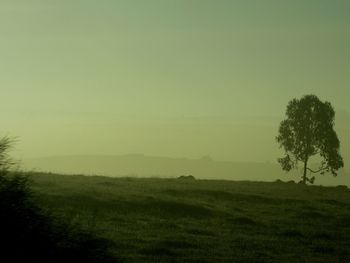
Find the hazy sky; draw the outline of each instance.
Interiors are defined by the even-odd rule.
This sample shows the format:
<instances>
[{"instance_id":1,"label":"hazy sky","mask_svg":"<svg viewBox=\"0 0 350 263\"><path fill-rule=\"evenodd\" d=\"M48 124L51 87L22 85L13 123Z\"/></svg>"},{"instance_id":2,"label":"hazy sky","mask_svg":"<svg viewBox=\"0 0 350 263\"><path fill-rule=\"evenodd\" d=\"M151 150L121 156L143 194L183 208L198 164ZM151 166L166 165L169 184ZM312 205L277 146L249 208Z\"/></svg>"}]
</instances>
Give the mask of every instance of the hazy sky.
<instances>
[{"instance_id":1,"label":"hazy sky","mask_svg":"<svg viewBox=\"0 0 350 263\"><path fill-rule=\"evenodd\" d=\"M1 122L0 133L18 137L17 154L22 157L68 154L114 154L137 153L165 156L178 156L196 158L207 154L218 160L274 161L279 153L275 140L278 124L282 120L287 102L294 97L312 93L333 104L337 112L337 130L341 139L343 156L350 161L350 1L294 0L287 1L183 0L9 0L0 0L0 118Z\"/></svg>"}]
</instances>

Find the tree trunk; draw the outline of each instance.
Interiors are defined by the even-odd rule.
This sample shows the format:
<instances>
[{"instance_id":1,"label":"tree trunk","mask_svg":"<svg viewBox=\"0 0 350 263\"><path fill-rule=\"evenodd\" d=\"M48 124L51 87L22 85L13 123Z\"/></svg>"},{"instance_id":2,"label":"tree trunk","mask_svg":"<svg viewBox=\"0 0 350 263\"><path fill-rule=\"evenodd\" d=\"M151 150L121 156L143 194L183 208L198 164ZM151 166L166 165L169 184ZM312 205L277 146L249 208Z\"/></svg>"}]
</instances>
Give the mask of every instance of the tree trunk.
<instances>
[{"instance_id":1,"label":"tree trunk","mask_svg":"<svg viewBox=\"0 0 350 263\"><path fill-rule=\"evenodd\" d=\"M304 162L304 166L303 179L302 177L303 181L303 184L306 184L307 173L307 169L308 159L307 157Z\"/></svg>"}]
</instances>

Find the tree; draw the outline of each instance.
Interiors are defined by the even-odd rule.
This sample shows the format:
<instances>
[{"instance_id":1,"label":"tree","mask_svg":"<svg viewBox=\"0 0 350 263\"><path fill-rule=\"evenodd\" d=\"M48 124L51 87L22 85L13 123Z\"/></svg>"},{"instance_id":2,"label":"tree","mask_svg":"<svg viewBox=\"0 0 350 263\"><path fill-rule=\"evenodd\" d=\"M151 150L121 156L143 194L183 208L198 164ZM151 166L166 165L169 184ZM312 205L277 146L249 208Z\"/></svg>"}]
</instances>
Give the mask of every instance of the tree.
<instances>
[{"instance_id":1,"label":"tree","mask_svg":"<svg viewBox=\"0 0 350 263\"><path fill-rule=\"evenodd\" d=\"M337 171L344 166L343 160L339 152L340 142L334 128L334 122L335 112L332 106L329 102L321 102L318 97L314 95L307 95L299 99L293 99L288 103L286 113L287 118L280 123L279 134L276 139L285 152L285 157L277 159L281 165L282 169L288 172L293 168L297 168L299 162L303 163L303 170L302 181L305 185L306 182L313 183L315 178L314 176L310 178L307 175L308 172L313 173L319 173L323 174L329 171L333 176L337 176ZM311 157L316 156L321 157L320 167L315 170L311 169L308 165Z\"/></svg>"}]
</instances>

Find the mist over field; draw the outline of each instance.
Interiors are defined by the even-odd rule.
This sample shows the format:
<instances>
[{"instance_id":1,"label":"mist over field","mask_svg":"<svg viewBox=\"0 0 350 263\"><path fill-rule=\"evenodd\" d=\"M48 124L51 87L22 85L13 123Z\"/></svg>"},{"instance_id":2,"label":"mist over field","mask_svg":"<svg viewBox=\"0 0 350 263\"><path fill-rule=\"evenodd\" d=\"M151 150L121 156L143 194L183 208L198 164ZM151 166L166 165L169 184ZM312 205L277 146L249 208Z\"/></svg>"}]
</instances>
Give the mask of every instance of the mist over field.
<instances>
[{"instance_id":1,"label":"mist over field","mask_svg":"<svg viewBox=\"0 0 350 263\"><path fill-rule=\"evenodd\" d=\"M302 171L298 170L288 173L282 172L279 164L266 162L265 163L253 162L238 162L218 161L214 160L209 156L204 156L199 159L177 158L147 156L139 154L130 154L132 155L110 156L62 156L27 159L22 161L23 168L29 171L62 173L66 174L103 175L113 177L148 177L171 178L177 178L183 175L186 176L191 175L198 179L213 179L261 181L274 181L278 180L299 182L301 177ZM326 185L330 186L337 185L346 185L350 186L350 179L345 170L341 170L337 178L329 175L324 175L317 178L316 185ZM312 165L317 167L317 164Z\"/></svg>"},{"instance_id":2,"label":"mist over field","mask_svg":"<svg viewBox=\"0 0 350 263\"><path fill-rule=\"evenodd\" d=\"M207 154L217 161L250 162L276 162L283 152L278 149L275 139L289 99L315 93L322 100L329 100L336 109L336 127L341 143L341 151L346 165L350 159L349 75L350 41L348 12L350 8L348 1L289 1L282 3L275 1L212 1L208 0L174 1L43 1L4 1L0 2L0 29L2 40L0 44L1 95L3 99L0 105L1 135L17 136L18 140L14 154L20 160L37 157L76 155L123 155L136 153L151 156L198 159Z\"/></svg>"}]
</instances>

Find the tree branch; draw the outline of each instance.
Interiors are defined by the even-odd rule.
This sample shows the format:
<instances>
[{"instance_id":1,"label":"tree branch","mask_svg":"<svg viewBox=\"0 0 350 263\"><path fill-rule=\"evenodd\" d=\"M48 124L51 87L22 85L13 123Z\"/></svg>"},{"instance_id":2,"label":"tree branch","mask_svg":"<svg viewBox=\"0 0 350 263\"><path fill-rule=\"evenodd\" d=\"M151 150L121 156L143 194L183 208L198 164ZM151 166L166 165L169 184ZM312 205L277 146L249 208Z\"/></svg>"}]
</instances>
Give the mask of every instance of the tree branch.
<instances>
[{"instance_id":1,"label":"tree branch","mask_svg":"<svg viewBox=\"0 0 350 263\"><path fill-rule=\"evenodd\" d=\"M314 175L312 178L310 178L306 177L306 179L309 183L313 184L315 179Z\"/></svg>"},{"instance_id":2,"label":"tree branch","mask_svg":"<svg viewBox=\"0 0 350 263\"><path fill-rule=\"evenodd\" d=\"M329 169L328 165L327 167L323 167L318 170L315 171L309 168L306 169L313 173L318 173L325 170Z\"/></svg>"}]
</instances>

